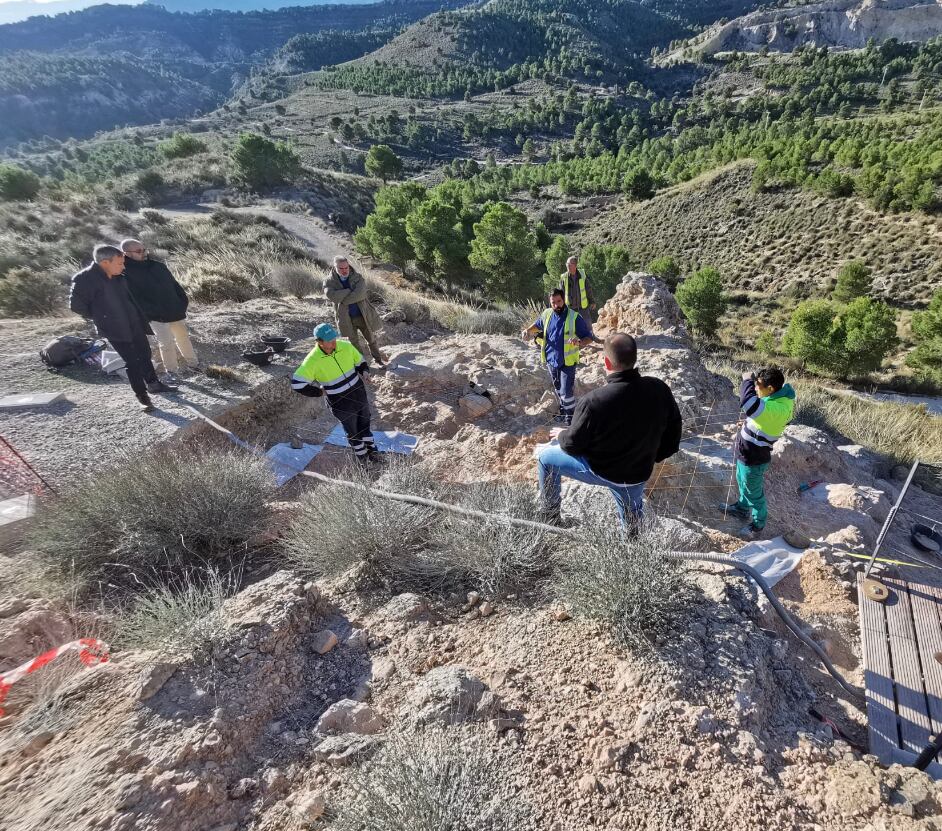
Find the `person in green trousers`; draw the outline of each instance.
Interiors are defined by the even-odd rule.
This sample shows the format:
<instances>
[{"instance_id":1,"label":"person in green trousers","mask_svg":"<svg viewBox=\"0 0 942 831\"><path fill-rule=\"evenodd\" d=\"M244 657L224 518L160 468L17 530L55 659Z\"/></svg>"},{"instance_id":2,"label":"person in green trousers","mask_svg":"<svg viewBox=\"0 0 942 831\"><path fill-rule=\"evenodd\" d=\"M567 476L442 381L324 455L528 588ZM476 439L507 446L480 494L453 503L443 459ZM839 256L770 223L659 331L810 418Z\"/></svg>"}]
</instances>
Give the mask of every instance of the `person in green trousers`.
<instances>
[{"instance_id":1,"label":"person in green trousers","mask_svg":"<svg viewBox=\"0 0 942 831\"><path fill-rule=\"evenodd\" d=\"M756 373L744 374L740 391L740 404L746 420L734 443L734 454L739 497L736 502L719 506L723 512L737 515L750 522L739 533L744 539L757 539L765 526L768 512L763 479L771 462L771 453L775 442L782 434L794 415L795 393L791 385L786 383L782 371L777 368L765 368Z\"/></svg>"}]
</instances>

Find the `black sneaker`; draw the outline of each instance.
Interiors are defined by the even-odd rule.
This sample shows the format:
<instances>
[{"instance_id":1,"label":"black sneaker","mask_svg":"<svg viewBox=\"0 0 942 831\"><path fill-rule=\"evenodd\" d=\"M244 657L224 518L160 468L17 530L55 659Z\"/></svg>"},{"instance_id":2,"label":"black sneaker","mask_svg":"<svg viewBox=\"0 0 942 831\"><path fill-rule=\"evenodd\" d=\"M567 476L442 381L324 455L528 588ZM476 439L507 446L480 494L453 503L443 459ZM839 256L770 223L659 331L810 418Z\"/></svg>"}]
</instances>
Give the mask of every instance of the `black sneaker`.
<instances>
[{"instance_id":1,"label":"black sneaker","mask_svg":"<svg viewBox=\"0 0 942 831\"><path fill-rule=\"evenodd\" d=\"M718 511L725 514L731 514L743 519L749 519L749 512L737 503L720 503L717 507Z\"/></svg>"},{"instance_id":2,"label":"black sneaker","mask_svg":"<svg viewBox=\"0 0 942 831\"><path fill-rule=\"evenodd\" d=\"M387 458L386 454L374 447L368 447L367 456L370 462L381 464L385 464L387 462Z\"/></svg>"},{"instance_id":3,"label":"black sneaker","mask_svg":"<svg viewBox=\"0 0 942 831\"><path fill-rule=\"evenodd\" d=\"M149 397L145 394L137 396L137 397L142 411L146 413L154 412L156 409Z\"/></svg>"},{"instance_id":4,"label":"black sneaker","mask_svg":"<svg viewBox=\"0 0 942 831\"><path fill-rule=\"evenodd\" d=\"M161 381L157 381L156 383L148 384L147 388L150 393L174 393L178 391L178 387L173 385L167 384Z\"/></svg>"}]
</instances>

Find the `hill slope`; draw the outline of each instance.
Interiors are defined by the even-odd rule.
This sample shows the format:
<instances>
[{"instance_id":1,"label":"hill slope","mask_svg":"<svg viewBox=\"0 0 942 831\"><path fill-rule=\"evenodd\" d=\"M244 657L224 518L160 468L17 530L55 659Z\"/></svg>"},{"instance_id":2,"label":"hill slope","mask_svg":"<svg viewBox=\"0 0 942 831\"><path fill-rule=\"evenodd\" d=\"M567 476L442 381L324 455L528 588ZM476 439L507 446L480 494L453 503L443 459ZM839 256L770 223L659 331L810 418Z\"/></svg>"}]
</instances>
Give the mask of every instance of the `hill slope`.
<instances>
[{"instance_id":1,"label":"hill slope","mask_svg":"<svg viewBox=\"0 0 942 831\"><path fill-rule=\"evenodd\" d=\"M775 51L788 52L806 44L853 49L865 47L871 38L879 42L893 38L903 42L923 42L942 33L942 3L937 0L828 0L824 2L781 9L757 11L727 23L713 27L689 44L693 50L705 56L727 51L757 51L765 47ZM679 58L685 50L679 50L670 57Z\"/></svg>"},{"instance_id":2,"label":"hill slope","mask_svg":"<svg viewBox=\"0 0 942 831\"><path fill-rule=\"evenodd\" d=\"M875 293L895 302L926 301L942 282L942 221L933 216L880 214L855 200L836 200L799 190L777 193L754 193L750 186L754 164L739 164L666 191L647 202L622 204L600 218L584 234L586 241L622 243L643 263L663 254L673 254L684 266L715 265L733 288L770 293L788 291L804 296L827 287L841 264L852 259L863 260L873 271Z\"/></svg>"}]
</instances>

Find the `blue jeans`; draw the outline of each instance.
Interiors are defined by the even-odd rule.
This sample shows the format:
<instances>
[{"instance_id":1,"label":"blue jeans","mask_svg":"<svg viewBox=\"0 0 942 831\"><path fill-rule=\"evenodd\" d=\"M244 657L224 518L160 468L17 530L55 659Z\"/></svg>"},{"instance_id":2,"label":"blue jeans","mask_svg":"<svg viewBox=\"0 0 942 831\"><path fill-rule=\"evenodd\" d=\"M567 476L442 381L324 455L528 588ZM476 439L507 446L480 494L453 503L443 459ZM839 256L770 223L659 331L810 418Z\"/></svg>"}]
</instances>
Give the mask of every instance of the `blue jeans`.
<instances>
[{"instance_id":1,"label":"blue jeans","mask_svg":"<svg viewBox=\"0 0 942 831\"><path fill-rule=\"evenodd\" d=\"M560 412L566 419L566 424L571 423L576 401L574 392L575 384L576 365L557 367L547 363L547 365L559 403Z\"/></svg>"},{"instance_id":2,"label":"blue jeans","mask_svg":"<svg viewBox=\"0 0 942 831\"><path fill-rule=\"evenodd\" d=\"M611 492L615 500L622 526L627 527L629 513L632 522L640 522L643 517L643 498L646 482L631 484L617 484L603 478L594 473L585 459L567 454L557 445L552 445L542 450L538 458L538 475L540 496L543 508L547 513L558 513L561 502L561 477L563 476L592 485L607 487Z\"/></svg>"}]
</instances>

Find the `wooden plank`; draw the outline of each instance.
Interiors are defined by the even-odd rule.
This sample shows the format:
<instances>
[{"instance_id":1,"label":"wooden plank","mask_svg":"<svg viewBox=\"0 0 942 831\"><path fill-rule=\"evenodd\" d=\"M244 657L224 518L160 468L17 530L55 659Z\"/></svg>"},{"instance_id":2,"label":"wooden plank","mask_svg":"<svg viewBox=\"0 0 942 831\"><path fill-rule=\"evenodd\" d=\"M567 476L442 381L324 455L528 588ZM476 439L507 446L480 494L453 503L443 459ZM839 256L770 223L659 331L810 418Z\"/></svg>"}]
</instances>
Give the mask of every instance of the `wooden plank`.
<instances>
[{"instance_id":1,"label":"wooden plank","mask_svg":"<svg viewBox=\"0 0 942 831\"><path fill-rule=\"evenodd\" d=\"M926 694L923 680L908 588L904 581L885 578L883 582L890 591L890 596L884 604L885 609L902 749L919 754L929 742L930 728Z\"/></svg>"},{"instance_id":2,"label":"wooden plank","mask_svg":"<svg viewBox=\"0 0 942 831\"><path fill-rule=\"evenodd\" d=\"M934 655L942 653L942 619L940 605L942 598L942 591L937 587L916 583L909 583L908 587L928 707L928 713L933 733L942 732L942 666Z\"/></svg>"},{"instance_id":3,"label":"wooden plank","mask_svg":"<svg viewBox=\"0 0 942 831\"><path fill-rule=\"evenodd\" d=\"M885 764L891 764L894 752L900 749L898 723L896 711L886 621L882 604L869 600L863 589L864 574L858 574L858 589L861 637L862 642L870 751Z\"/></svg>"}]
</instances>

